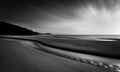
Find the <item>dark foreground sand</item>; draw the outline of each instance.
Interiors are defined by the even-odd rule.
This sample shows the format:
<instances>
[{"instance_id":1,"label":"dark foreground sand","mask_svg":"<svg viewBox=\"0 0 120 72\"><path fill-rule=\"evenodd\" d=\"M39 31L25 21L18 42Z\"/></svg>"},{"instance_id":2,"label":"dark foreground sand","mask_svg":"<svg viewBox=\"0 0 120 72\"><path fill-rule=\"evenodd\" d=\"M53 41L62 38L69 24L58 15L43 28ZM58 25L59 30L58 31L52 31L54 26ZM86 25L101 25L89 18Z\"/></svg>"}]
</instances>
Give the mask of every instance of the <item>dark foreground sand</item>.
<instances>
[{"instance_id":1,"label":"dark foreground sand","mask_svg":"<svg viewBox=\"0 0 120 72\"><path fill-rule=\"evenodd\" d=\"M65 58L52 54L45 52L41 50L37 50L41 48L43 47L41 47L36 45L34 41L22 40L18 39L4 38L1 37L0 40L0 72L115 72L115 71L107 69L101 67L95 66L88 64L80 62L75 61L70 59ZM20 37L18 38L25 39L38 39L38 37L34 38L30 37Z\"/></svg>"}]
</instances>

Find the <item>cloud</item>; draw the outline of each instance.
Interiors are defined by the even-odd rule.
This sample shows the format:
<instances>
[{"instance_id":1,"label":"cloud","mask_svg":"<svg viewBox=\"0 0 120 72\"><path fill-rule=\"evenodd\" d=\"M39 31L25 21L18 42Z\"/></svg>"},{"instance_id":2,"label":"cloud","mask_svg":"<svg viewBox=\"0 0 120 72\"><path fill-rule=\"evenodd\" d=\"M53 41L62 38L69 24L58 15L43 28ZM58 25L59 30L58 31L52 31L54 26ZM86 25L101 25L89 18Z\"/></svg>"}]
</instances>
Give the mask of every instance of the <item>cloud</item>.
<instances>
[{"instance_id":1,"label":"cloud","mask_svg":"<svg viewBox=\"0 0 120 72\"><path fill-rule=\"evenodd\" d=\"M10 18L7 20L10 20L16 24L22 26L24 26L34 31L41 32L48 32L60 34L120 34L120 8L119 1L117 0L116 1L110 0L105 1L103 0L87 0L77 1L77 0L74 2L73 0L69 1L68 0L64 2L63 0L61 1L56 1L52 0L50 3L49 0L45 0L40 3L40 6L38 1L38 3L35 3L37 2L26 4L29 6L25 6L20 12L17 11L15 11L19 13L12 12L15 13L15 14L11 16L9 15Z\"/></svg>"}]
</instances>

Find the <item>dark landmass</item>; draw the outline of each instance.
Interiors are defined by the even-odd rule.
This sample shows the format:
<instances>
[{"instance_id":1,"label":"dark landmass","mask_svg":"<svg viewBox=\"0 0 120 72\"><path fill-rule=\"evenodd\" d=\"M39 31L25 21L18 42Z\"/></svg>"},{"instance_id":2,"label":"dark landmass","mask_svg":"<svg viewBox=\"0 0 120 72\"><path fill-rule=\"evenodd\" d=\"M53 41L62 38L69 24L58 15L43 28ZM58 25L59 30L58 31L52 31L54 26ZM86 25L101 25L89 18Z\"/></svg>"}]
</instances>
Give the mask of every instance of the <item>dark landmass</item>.
<instances>
[{"instance_id":1,"label":"dark landmass","mask_svg":"<svg viewBox=\"0 0 120 72\"><path fill-rule=\"evenodd\" d=\"M8 23L0 21L0 35L36 35L40 33L36 32L31 31L33 30L28 30L28 29L18 26Z\"/></svg>"}]
</instances>

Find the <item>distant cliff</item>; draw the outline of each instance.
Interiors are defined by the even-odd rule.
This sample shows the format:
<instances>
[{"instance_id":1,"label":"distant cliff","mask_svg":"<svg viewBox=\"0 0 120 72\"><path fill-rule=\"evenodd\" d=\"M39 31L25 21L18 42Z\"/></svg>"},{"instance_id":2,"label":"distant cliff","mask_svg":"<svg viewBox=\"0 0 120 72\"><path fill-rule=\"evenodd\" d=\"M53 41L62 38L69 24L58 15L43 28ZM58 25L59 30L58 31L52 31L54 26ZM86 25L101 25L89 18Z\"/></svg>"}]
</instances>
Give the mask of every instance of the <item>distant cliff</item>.
<instances>
[{"instance_id":1,"label":"distant cliff","mask_svg":"<svg viewBox=\"0 0 120 72\"><path fill-rule=\"evenodd\" d=\"M34 32L32 31L22 27L14 25L4 22L1 22L0 20L0 35L35 35L40 33Z\"/></svg>"}]
</instances>

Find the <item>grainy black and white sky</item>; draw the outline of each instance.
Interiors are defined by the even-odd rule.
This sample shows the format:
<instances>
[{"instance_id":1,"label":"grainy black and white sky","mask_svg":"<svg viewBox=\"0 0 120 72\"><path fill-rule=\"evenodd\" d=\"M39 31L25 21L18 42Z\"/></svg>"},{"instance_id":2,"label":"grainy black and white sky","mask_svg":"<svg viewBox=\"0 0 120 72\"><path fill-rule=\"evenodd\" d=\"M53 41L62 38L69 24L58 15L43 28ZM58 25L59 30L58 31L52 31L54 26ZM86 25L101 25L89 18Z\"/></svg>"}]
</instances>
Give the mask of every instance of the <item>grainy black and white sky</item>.
<instances>
[{"instance_id":1,"label":"grainy black and white sky","mask_svg":"<svg viewBox=\"0 0 120 72\"><path fill-rule=\"evenodd\" d=\"M55 34L120 34L120 0L32 0L34 1L28 0L13 0L5 1L5 0L0 2L0 20L1 20L15 24L20 26L25 27L34 31L40 32L41 33L45 33L49 32Z\"/></svg>"}]
</instances>

